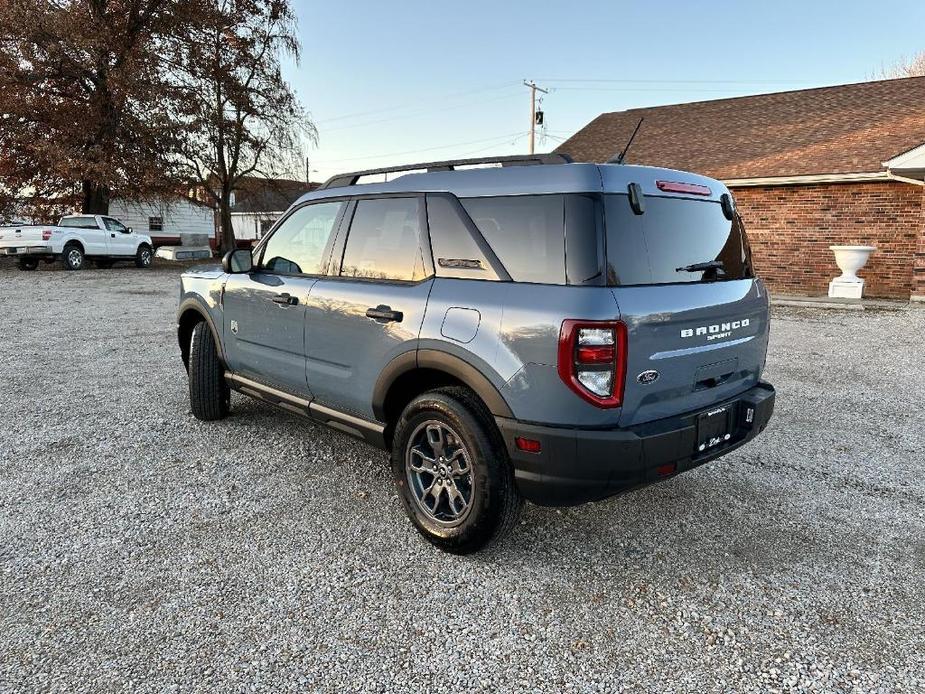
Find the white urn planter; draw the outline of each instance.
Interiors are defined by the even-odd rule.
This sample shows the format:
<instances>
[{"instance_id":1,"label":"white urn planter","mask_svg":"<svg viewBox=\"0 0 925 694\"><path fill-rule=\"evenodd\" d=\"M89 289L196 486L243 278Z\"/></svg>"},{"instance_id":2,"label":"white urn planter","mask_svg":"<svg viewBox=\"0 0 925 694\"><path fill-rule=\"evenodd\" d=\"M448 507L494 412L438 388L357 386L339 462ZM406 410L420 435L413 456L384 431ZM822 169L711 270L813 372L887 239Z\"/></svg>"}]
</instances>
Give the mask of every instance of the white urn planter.
<instances>
[{"instance_id":1,"label":"white urn planter","mask_svg":"<svg viewBox=\"0 0 925 694\"><path fill-rule=\"evenodd\" d=\"M877 248L872 246L842 246L834 245L829 247L834 253L837 266L842 271L842 275L832 280L829 286L829 297L860 299L863 295L864 280L858 277L857 273L866 263L869 257Z\"/></svg>"}]
</instances>

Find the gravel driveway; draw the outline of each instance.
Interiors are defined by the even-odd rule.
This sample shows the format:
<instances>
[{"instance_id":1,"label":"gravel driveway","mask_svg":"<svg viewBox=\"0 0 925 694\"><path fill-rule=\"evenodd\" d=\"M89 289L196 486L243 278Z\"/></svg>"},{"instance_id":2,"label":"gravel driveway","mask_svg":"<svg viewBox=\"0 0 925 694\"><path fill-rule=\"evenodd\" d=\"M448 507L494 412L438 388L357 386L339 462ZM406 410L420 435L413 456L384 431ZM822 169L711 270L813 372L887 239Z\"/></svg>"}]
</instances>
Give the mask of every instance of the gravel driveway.
<instances>
[{"instance_id":1,"label":"gravel driveway","mask_svg":"<svg viewBox=\"0 0 925 694\"><path fill-rule=\"evenodd\" d=\"M0 691L435 691L872 691L924 691L925 678L925 309L851 312L776 308L767 377L778 389L777 413L766 433L744 449L669 482L605 502L559 511L527 506L521 524L505 542L485 554L462 558L441 554L420 539L402 513L381 451L235 394L232 417L215 424L199 423L189 414L185 378L174 334L177 268L20 272L6 264L0 266L0 369L5 381L0 403Z\"/></svg>"}]
</instances>

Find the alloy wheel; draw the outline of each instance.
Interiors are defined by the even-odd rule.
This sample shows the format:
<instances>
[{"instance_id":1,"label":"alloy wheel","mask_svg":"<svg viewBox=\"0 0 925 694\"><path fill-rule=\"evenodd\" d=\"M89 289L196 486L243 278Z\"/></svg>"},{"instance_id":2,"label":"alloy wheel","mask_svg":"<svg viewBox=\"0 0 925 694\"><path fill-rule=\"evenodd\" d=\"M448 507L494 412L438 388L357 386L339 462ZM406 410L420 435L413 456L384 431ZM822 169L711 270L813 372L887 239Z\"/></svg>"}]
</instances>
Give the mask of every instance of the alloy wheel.
<instances>
[{"instance_id":1,"label":"alloy wheel","mask_svg":"<svg viewBox=\"0 0 925 694\"><path fill-rule=\"evenodd\" d=\"M444 526L454 526L463 522L471 510L474 493L474 479L470 455L460 436L446 423L435 420L428 420L417 426L408 441L405 464L407 479L415 504L430 519Z\"/></svg>"}]
</instances>

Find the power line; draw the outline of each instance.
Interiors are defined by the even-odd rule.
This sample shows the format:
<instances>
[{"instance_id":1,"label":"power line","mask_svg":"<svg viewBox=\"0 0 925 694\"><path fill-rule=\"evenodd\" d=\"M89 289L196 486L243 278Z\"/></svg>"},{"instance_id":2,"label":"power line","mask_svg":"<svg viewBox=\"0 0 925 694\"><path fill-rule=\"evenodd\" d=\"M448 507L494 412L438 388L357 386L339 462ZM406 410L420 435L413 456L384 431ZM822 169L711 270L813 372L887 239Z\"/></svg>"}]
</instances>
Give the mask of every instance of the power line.
<instances>
[{"instance_id":1,"label":"power line","mask_svg":"<svg viewBox=\"0 0 925 694\"><path fill-rule=\"evenodd\" d=\"M455 104L438 108L425 110L409 114L403 114L392 117L348 125L324 130L327 133L381 124L382 123L413 119L424 116L474 106L478 106L499 101L514 99L518 94L510 94L498 97L476 101L468 101L463 104Z\"/></svg>"},{"instance_id":2,"label":"power line","mask_svg":"<svg viewBox=\"0 0 925 694\"><path fill-rule=\"evenodd\" d=\"M323 119L315 121L316 124L320 124L378 114L413 108L413 106L405 105L401 105L366 111L356 112ZM507 82L481 88L450 93L439 98L443 99L453 99L463 96L509 88L518 84L518 82Z\"/></svg>"},{"instance_id":3,"label":"power line","mask_svg":"<svg viewBox=\"0 0 925 694\"><path fill-rule=\"evenodd\" d=\"M456 143L432 147L385 154L369 155L358 157L340 159L313 161L313 165L336 164L342 162L366 160L367 159L376 159L401 156L419 153L483 143L487 142L500 143L512 137L526 135L526 133L515 132L510 134L466 142Z\"/></svg>"},{"instance_id":4,"label":"power line","mask_svg":"<svg viewBox=\"0 0 925 694\"><path fill-rule=\"evenodd\" d=\"M460 155L460 158L463 158L479 154L488 150L496 148L505 143L504 141L479 148L475 150L469 151ZM519 140L529 135L529 131L527 131L519 134L510 141L511 146Z\"/></svg>"}]
</instances>

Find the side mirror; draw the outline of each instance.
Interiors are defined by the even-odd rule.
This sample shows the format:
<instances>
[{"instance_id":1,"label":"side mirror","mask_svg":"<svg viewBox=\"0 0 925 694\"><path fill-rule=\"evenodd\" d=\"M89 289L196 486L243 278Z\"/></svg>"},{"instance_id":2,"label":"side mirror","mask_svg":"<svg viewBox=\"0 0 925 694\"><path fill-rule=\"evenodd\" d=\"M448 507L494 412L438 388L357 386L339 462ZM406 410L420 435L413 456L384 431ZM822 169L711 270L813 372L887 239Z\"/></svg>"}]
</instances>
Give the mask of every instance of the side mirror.
<instances>
[{"instance_id":1,"label":"side mirror","mask_svg":"<svg viewBox=\"0 0 925 694\"><path fill-rule=\"evenodd\" d=\"M239 274L251 272L253 265L253 258L251 250L240 249L227 252L222 261L223 270L227 273L232 274Z\"/></svg>"},{"instance_id":2,"label":"side mirror","mask_svg":"<svg viewBox=\"0 0 925 694\"><path fill-rule=\"evenodd\" d=\"M133 227L127 227L126 229L126 233L130 234L133 233Z\"/></svg>"}]
</instances>

